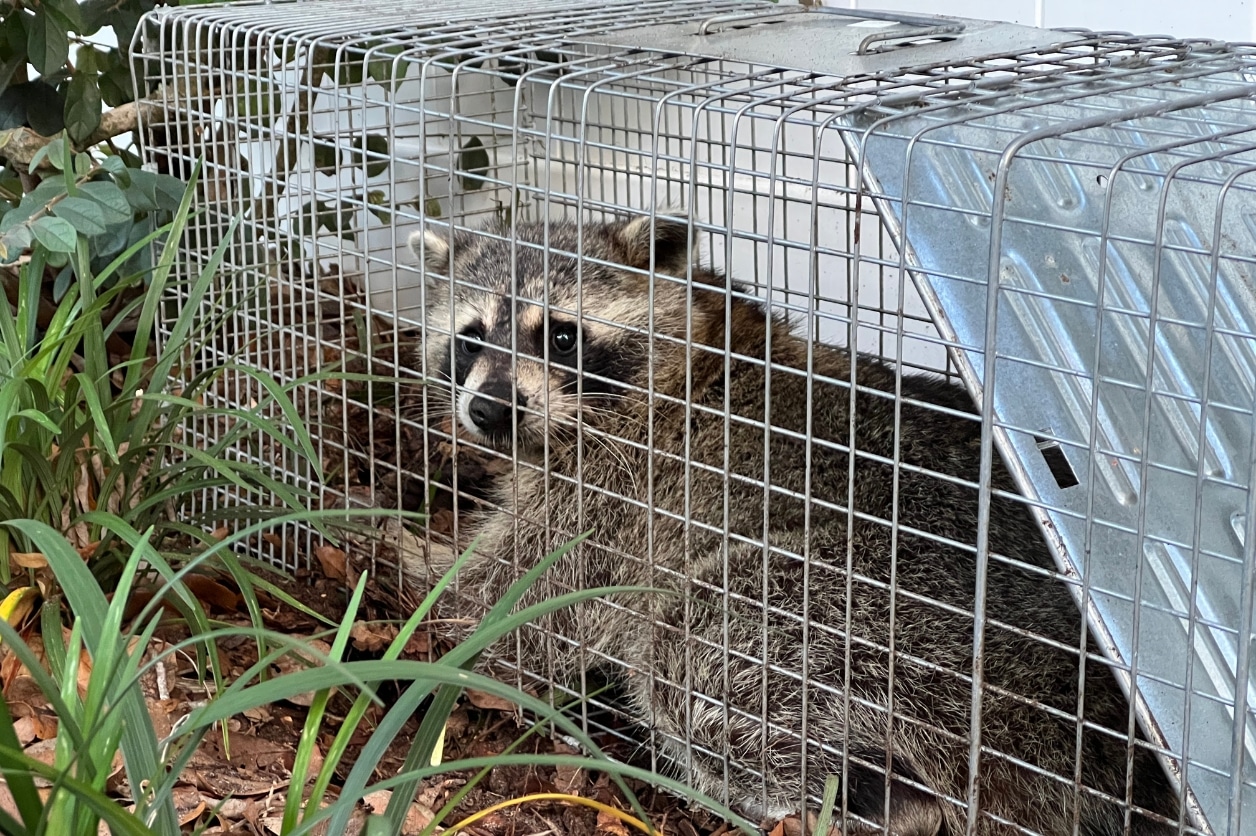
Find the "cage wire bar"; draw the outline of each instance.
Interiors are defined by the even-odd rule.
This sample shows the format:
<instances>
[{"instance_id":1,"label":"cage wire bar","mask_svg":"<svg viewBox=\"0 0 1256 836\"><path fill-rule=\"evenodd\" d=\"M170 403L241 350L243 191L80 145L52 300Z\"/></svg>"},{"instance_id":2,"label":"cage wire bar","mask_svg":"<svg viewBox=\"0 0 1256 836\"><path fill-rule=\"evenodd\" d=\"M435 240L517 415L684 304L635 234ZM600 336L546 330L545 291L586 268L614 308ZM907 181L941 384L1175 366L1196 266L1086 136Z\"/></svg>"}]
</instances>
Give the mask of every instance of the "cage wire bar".
<instances>
[{"instance_id":1,"label":"cage wire bar","mask_svg":"<svg viewBox=\"0 0 1256 836\"><path fill-rule=\"evenodd\" d=\"M182 246L180 263L194 273L237 215L244 221L224 260L222 295L203 301L207 317L226 310L233 328L206 346L206 363L233 359L295 384L298 407L316 428L324 481L286 450L243 446L237 454L270 464L320 493L323 503L413 507L440 470L423 453L434 440L456 450L475 445L424 413L421 362L409 348L442 324L425 321L422 273L404 242L422 222L474 227L478 218L592 217L684 204L708 259L797 320L805 335L962 380L981 408L986 469L1002 457L1037 518L1060 571L1042 582L1067 584L1106 658L1130 697L1129 745L1152 745L1187 798L1179 832L1239 835L1255 829L1256 741L1251 643L1256 584L1256 51L1220 43L1043 30L989 22L717 0L575 3L535 0L410 8L376 0L160 8L146 16L134 44L139 91L165 104L165 119L142 126L148 163L179 174L204 160L199 219ZM275 563L295 568L319 542L312 531L258 544ZM398 376L400 383L363 392L305 375L342 368ZM255 380L230 376L206 397L244 406L262 398ZM236 500L227 487L200 496L197 509L211 517ZM519 671L520 682L547 682L552 670ZM729 769L766 770L712 752ZM211 438L221 427L193 424L192 437ZM416 536L394 525L399 551Z\"/></svg>"}]
</instances>

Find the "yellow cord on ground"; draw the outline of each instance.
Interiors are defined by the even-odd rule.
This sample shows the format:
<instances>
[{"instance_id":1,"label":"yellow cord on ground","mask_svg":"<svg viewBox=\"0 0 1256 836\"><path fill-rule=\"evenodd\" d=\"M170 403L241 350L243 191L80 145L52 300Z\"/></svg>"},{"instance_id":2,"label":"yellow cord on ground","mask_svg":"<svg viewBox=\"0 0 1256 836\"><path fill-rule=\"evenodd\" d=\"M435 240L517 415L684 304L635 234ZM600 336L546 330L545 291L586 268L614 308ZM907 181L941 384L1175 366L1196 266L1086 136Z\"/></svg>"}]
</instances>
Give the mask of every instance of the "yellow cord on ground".
<instances>
[{"instance_id":1,"label":"yellow cord on ground","mask_svg":"<svg viewBox=\"0 0 1256 836\"><path fill-rule=\"evenodd\" d=\"M444 831L447 834L454 833L467 827L499 810L533 801L564 801L589 807L613 816L647 834L655 834L660 832L631 815L594 799L563 793L536 793L496 803L465 818Z\"/></svg>"}]
</instances>

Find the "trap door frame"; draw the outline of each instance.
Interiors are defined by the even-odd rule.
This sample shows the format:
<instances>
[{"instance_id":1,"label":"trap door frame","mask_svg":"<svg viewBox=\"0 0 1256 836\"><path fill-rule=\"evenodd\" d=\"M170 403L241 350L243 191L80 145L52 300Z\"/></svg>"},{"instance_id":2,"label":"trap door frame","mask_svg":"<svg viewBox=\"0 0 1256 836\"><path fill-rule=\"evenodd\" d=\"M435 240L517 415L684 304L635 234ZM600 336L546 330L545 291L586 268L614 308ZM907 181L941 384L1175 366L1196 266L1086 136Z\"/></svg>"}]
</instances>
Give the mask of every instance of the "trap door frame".
<instances>
[{"instance_id":1,"label":"trap door frame","mask_svg":"<svg viewBox=\"0 0 1256 836\"><path fill-rule=\"evenodd\" d=\"M1155 745L1185 756L1187 764L1161 754L1162 764L1181 789L1192 824L1206 832L1239 836L1242 808L1256 809L1256 789L1242 779L1256 770L1256 725L1250 713L1256 702L1256 672L1249 661L1256 568L1256 420L1252 421L1247 474L1246 499L1236 489L1227 499L1237 509L1229 517L1242 562L1237 644L1228 655L1207 625L1194 629L1199 600L1223 596L1223 577L1200 570L1200 534L1180 519L1175 529L1195 550L1175 548L1146 513L1148 486L1130 496L1140 510L1134 535L1098 531L1096 508L1106 505L1103 451L1103 361L1096 355L1089 371L1078 367L1079 385L1096 393L1089 406L1092 435L1078 444L1052 434L1077 418L1077 405L1044 394L1030 361L1052 362L1032 349L1032 336L1018 331L1032 314L1009 312L1025 262L1043 263L1042 252L1028 253L1024 236L1013 241L1012 222L1025 213L1009 206L1061 198L1041 179L1039 192L1025 200L1026 168L1056 140L1124 121L1150 117L1165 109L1196 108L1247 99L1256 116L1256 85L1249 81L1209 94L1171 95L1141 111L1063 121L1025 133L1002 148L985 148L1000 158L988 186L988 216L972 215L962 223L974 246L988 239L984 282L957 281L953 266L954 230L941 231L916 211L937 194L921 195L913 187L932 176L944 181L945 160L923 138L927 131L960 125L975 117L961 105L936 104L938 113L954 107L955 115L927 128L907 109L893 116L857 113L843 135L868 195L900 252L902 261L981 411L987 430L1027 498L1056 560L1105 655L1118 664L1114 672L1132 702L1139 724ZM1119 223L1112 218L1116 178L1154 149L1133 147L1094 184L1107 203L1100 252ZM1169 440L1153 436L1153 398L1147 397L1145 437L1152 443L1122 451L1147 486L1155 449ZM1193 612L1189 625L1179 619L1180 634L1163 634L1171 619L1151 602L1162 597ZM1181 341L1156 330L1149 352L1151 366L1164 354L1185 351ZM1153 269L1153 299L1173 283L1197 277L1166 267ZM1186 696L1152 673L1157 667L1187 668ZM1062 473L1091 486L1090 494L1073 494L1049 453L1064 456L1072 459ZM1124 569L1133 568L1132 589L1121 589L1121 570L1104 571L1103 559L1119 551ZM1193 525L1201 527L1206 450L1200 456ZM1105 254L1100 256L1099 287L1121 284ZM1204 758L1230 767L1228 776L1188 768ZM1213 241L1211 298L1217 297L1216 265L1224 244ZM1155 221L1157 236L1164 236L1168 213L1162 202ZM1199 226L1212 226L1207 205L1194 208ZM1198 682L1206 677L1220 694L1209 700ZM1130 593L1129 602L1118 601L1102 588ZM1207 390L1198 404L1202 411L1215 406ZM1157 371L1148 373L1149 391L1159 383ZM1020 369L999 362L1006 359L1027 361ZM1246 194L1248 212L1256 208L1256 195ZM877 139L892 132L892 142L877 147ZM1174 183L1172 171L1163 178L1165 191ZM1224 732L1211 737L1199 731L1210 727ZM1256 191L1256 176L1248 178L1247 192ZM985 397L990 379L995 380L993 397ZM1148 642L1147 633L1159 631L1160 641ZM1249 671L1243 688L1238 684L1241 670ZM1161 321L1153 303L1152 328ZM1097 333L1094 352L1104 352ZM1218 230L1224 204L1217 203ZM1008 113L1028 106L1017 101ZM896 122L913 127L895 132ZM1180 586L1190 591L1183 605ZM1045 315L1035 324L1050 327Z\"/></svg>"}]
</instances>

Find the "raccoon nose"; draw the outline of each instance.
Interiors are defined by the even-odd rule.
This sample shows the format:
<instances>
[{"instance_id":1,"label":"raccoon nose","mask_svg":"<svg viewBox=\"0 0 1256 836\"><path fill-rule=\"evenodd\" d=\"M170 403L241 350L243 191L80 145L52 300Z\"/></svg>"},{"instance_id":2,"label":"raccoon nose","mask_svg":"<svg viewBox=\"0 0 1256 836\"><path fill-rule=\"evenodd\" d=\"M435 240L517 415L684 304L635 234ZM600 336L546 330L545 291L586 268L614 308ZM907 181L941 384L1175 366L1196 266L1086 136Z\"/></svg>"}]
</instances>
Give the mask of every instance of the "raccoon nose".
<instances>
[{"instance_id":1,"label":"raccoon nose","mask_svg":"<svg viewBox=\"0 0 1256 836\"><path fill-rule=\"evenodd\" d=\"M526 406L526 398L521 394L516 394L514 409L509 405L512 395L510 385L483 390L473 399L468 408L470 418L482 432L492 435L508 435L513 431L512 421L514 413L520 408Z\"/></svg>"}]
</instances>

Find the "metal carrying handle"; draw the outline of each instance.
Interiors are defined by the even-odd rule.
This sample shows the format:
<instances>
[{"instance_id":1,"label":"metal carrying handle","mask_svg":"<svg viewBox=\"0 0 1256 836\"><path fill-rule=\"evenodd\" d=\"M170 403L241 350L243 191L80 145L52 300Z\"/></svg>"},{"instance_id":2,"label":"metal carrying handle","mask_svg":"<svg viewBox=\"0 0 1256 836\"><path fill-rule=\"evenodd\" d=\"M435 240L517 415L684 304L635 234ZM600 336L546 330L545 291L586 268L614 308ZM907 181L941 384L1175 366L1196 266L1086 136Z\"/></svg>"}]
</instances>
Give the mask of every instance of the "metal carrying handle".
<instances>
[{"instance_id":1,"label":"metal carrying handle","mask_svg":"<svg viewBox=\"0 0 1256 836\"><path fill-rule=\"evenodd\" d=\"M856 51L860 55L868 54L870 48L873 44L894 40L926 37L943 34L955 34L963 31L966 25L962 22L933 15L916 15L882 11L820 7L793 6L784 8L765 9L757 11L716 15L702 21L698 29L698 36L706 36L725 25L749 21L762 22L791 17L800 14L826 14L855 19L888 21L915 28L909 31L884 31L870 34L861 41Z\"/></svg>"}]
</instances>

